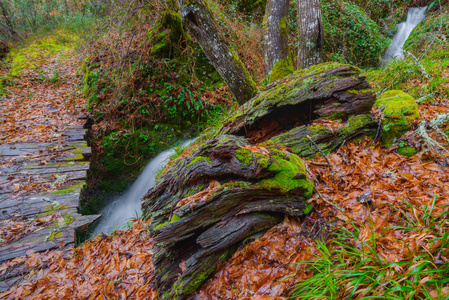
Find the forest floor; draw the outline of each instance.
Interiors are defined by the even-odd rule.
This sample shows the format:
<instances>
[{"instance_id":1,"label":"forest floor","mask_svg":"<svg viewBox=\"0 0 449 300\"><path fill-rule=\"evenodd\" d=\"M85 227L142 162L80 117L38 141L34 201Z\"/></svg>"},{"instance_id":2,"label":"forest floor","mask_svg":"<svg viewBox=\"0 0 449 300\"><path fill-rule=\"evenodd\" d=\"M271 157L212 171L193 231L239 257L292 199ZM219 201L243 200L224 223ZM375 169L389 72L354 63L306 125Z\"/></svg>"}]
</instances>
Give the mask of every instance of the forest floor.
<instances>
[{"instance_id":1,"label":"forest floor","mask_svg":"<svg viewBox=\"0 0 449 300\"><path fill-rule=\"evenodd\" d=\"M233 255L201 289L192 299L287 299L297 287L297 294L306 291L312 300L314 288L327 290L328 299L348 298L374 294L383 299L401 299L417 297L435 299L449 296L448 276L449 272L449 222L447 218L449 203L449 165L445 157L424 150L412 157L402 156L368 140L347 143L327 157L332 167L331 172L325 159L317 156L315 160L305 160L310 177L315 181L316 192L309 201L315 208L303 219L285 217L284 221ZM23 258L0 265L0 275L19 262L36 270L18 285L0 295L0 299L158 299L152 276L152 240L148 233L149 224L138 218L128 230L117 231L109 236L99 236L73 249L67 257L63 251L54 250L43 253L29 253ZM58 58L65 53L60 49L45 58L41 53L33 66L27 68L20 78L5 86L7 93L0 112L3 116L0 131L2 142L49 141L60 142L65 128L69 124L78 124L76 116L84 112L84 101L78 89L75 73L80 71L75 61L63 59L63 65L58 65ZM449 112L449 103L447 97L437 97L420 106L421 119L416 121L415 129L422 120L430 120L438 114ZM41 183L38 188L42 191L52 191L50 183ZM51 115L45 107L57 107L60 112ZM301 282L307 284L307 290L301 290ZM433 136L442 142L443 136Z\"/></svg>"}]
</instances>

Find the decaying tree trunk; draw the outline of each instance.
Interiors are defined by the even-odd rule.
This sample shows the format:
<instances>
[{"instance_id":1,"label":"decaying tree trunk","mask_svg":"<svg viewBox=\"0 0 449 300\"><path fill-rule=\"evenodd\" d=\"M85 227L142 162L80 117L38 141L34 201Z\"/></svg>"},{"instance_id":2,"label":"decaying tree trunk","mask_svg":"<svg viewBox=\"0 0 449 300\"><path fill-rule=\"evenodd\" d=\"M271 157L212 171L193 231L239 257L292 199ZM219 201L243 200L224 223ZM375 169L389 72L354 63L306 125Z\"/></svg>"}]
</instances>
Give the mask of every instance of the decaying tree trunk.
<instances>
[{"instance_id":1,"label":"decaying tree trunk","mask_svg":"<svg viewBox=\"0 0 449 300\"><path fill-rule=\"evenodd\" d=\"M297 0L297 13L298 35L298 68L306 68L321 63L323 31L321 16L320 0Z\"/></svg>"},{"instance_id":2,"label":"decaying tree trunk","mask_svg":"<svg viewBox=\"0 0 449 300\"><path fill-rule=\"evenodd\" d=\"M225 122L220 131L221 134L231 134L248 138L254 143L259 143L304 124L310 124L314 120L320 118L347 120L352 116L363 114L368 114L375 101L375 96L364 76L360 75L360 70L355 66L332 63L318 65L285 78L282 82L268 88L239 108L235 115Z\"/></svg>"},{"instance_id":3,"label":"decaying tree trunk","mask_svg":"<svg viewBox=\"0 0 449 300\"><path fill-rule=\"evenodd\" d=\"M268 0L264 20L264 31L265 53L266 72L272 81L280 79L282 76L276 76L280 71L285 69L293 71L293 63L291 57L289 57L287 19L290 0ZM278 63L278 70L273 71L275 76L271 77L271 75L273 68Z\"/></svg>"},{"instance_id":4,"label":"decaying tree trunk","mask_svg":"<svg viewBox=\"0 0 449 300\"><path fill-rule=\"evenodd\" d=\"M239 103L241 104L252 98L257 93L257 88L253 80L238 55L226 41L215 24L210 12L204 0L196 0L192 1L186 0L178 0L181 16L186 27L197 41L210 61L228 85L231 91Z\"/></svg>"},{"instance_id":5,"label":"decaying tree trunk","mask_svg":"<svg viewBox=\"0 0 449 300\"><path fill-rule=\"evenodd\" d=\"M156 271L155 275L161 299L181 299L195 291L204 281L214 273L217 265L229 257L241 241L255 233L266 230L282 221L284 214L299 216L303 215L306 204L305 200L311 196L314 184L306 178L306 170L300 158L288 150L274 146L250 146L245 138L222 135L206 142L190 156L178 161L161 179L152 191L144 197L143 214L146 218L152 218L153 232L155 244L153 263Z\"/></svg>"},{"instance_id":6,"label":"decaying tree trunk","mask_svg":"<svg viewBox=\"0 0 449 300\"><path fill-rule=\"evenodd\" d=\"M142 207L144 217L152 220L152 233L155 243L153 262L155 269L155 277L160 299L184 299L202 285L216 270L217 265L227 260L244 241L280 222L286 214L293 216L303 216L310 208L306 201L313 193L313 184L307 177L307 172L299 156L313 156L319 151L315 145L311 145L311 139L324 151L332 151L346 140L376 133L375 124L368 113L376 99L369 85L356 67L338 64L323 64L296 73L269 87L244 105L226 121L215 137L204 141L190 156L179 159L144 197ZM336 127L328 127L322 118L338 118L341 122L334 122Z\"/></svg>"}]
</instances>

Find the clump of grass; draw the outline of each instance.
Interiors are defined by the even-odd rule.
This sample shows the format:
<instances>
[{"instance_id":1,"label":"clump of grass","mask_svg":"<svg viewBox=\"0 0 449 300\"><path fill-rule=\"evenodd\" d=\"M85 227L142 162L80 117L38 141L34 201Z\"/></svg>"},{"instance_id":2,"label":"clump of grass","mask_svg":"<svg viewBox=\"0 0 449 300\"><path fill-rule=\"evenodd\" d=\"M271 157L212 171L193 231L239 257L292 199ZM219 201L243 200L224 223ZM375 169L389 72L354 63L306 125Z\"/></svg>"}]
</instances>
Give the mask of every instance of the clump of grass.
<instances>
[{"instance_id":1,"label":"clump of grass","mask_svg":"<svg viewBox=\"0 0 449 300\"><path fill-rule=\"evenodd\" d=\"M409 253L409 259L389 262L381 255L374 231L371 225L371 237L360 240L360 231L353 223L352 230L343 228L333 233L333 238L325 242L317 241L316 247L319 251L313 260L300 262L307 265L309 270L313 271L313 276L306 280L299 283L293 291L293 298L298 299L449 299L449 291L447 287L449 271L449 263L447 259L449 252L449 231L441 229L446 223L446 214L436 217L431 216L436 199L436 195L431 206L425 206L420 217L413 219L403 213L405 226L395 226L387 227L383 230L397 230L399 234L407 235L416 234L417 249L411 250L405 242L404 247ZM412 205L404 200L407 205Z\"/></svg>"}]
</instances>

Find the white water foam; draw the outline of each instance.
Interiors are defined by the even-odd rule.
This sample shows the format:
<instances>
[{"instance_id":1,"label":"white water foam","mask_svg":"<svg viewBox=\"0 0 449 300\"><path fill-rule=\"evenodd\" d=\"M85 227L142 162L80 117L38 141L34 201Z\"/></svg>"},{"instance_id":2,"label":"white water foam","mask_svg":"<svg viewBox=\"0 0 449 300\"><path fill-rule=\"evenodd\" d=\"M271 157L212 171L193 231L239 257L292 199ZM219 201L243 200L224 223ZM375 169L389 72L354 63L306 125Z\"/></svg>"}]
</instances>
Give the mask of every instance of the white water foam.
<instances>
[{"instance_id":1,"label":"white water foam","mask_svg":"<svg viewBox=\"0 0 449 300\"><path fill-rule=\"evenodd\" d=\"M94 230L93 235L94 236L101 233L108 234L121 227L131 220L141 215L141 198L147 193L150 188L154 187L156 174L167 163L169 159L175 152L175 148L172 148L159 154L150 161L130 188L111 202L101 211L102 217L100 221ZM182 143L180 147L185 147L195 139L191 139Z\"/></svg>"},{"instance_id":2,"label":"white water foam","mask_svg":"<svg viewBox=\"0 0 449 300\"><path fill-rule=\"evenodd\" d=\"M425 19L425 15L427 7L410 8L407 15L407 20L397 25L398 29L397 33L395 34L391 43L383 59L383 64L389 60L394 58L397 59L403 59L404 55L403 46L413 30L419 23Z\"/></svg>"}]
</instances>

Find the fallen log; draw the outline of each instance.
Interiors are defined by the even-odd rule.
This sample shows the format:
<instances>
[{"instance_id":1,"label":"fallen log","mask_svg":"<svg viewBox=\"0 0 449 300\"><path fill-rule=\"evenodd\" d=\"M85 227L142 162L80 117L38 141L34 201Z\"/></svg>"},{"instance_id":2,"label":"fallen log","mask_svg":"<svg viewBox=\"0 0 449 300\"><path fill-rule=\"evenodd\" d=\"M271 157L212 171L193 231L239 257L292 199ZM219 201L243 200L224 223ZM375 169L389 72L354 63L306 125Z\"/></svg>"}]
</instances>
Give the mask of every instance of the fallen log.
<instances>
[{"instance_id":1,"label":"fallen log","mask_svg":"<svg viewBox=\"0 0 449 300\"><path fill-rule=\"evenodd\" d=\"M282 133L302 125L310 124L313 120L321 118L326 119L346 121L352 116L369 113L376 99L375 95L365 78L357 67L333 63L314 66L308 69L299 71L276 84L271 85L264 91L246 103L233 115L227 120L220 130L220 134L231 134L248 138L254 143L262 142Z\"/></svg>"},{"instance_id":2,"label":"fallen log","mask_svg":"<svg viewBox=\"0 0 449 300\"><path fill-rule=\"evenodd\" d=\"M179 159L156 183L155 187L146 194L142 203L143 217L152 220L151 233L155 243L153 261L155 272L155 279L160 299L184 299L195 291L215 272L218 265L226 261L245 240L281 222L285 214L298 217L307 213L312 207L305 201L312 196L313 184L307 177L307 172L299 156L312 157L318 152L331 152L347 140L376 134L377 123L368 115L376 98L369 85L356 67L338 64L323 64L299 72L271 86L248 102L224 123L216 136L203 142L190 156Z\"/></svg>"},{"instance_id":3,"label":"fallen log","mask_svg":"<svg viewBox=\"0 0 449 300\"><path fill-rule=\"evenodd\" d=\"M152 218L153 234L155 243L153 263L156 271L155 275L161 299L183 298L193 292L214 272L218 264L227 260L241 241L255 233L266 230L282 221L284 214L302 216L308 208L305 200L311 196L314 184L306 178L306 170L300 158L288 150L275 145L251 146L245 138L230 136L219 136L206 142L190 156L178 161L161 179L154 189L144 197L143 214L147 219Z\"/></svg>"}]
</instances>

